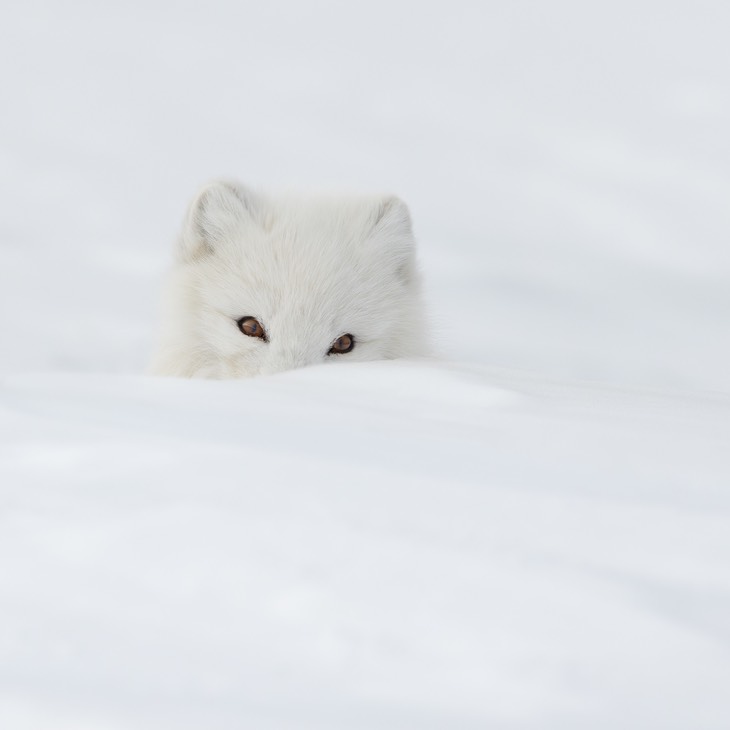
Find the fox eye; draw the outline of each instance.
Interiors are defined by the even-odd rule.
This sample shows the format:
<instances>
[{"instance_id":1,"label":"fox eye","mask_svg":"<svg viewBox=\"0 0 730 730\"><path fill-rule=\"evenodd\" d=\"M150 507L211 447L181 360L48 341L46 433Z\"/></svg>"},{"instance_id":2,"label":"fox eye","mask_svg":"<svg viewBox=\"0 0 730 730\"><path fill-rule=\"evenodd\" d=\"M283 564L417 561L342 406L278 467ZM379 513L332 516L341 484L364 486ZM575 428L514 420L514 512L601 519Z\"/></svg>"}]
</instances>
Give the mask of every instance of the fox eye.
<instances>
[{"instance_id":1,"label":"fox eye","mask_svg":"<svg viewBox=\"0 0 730 730\"><path fill-rule=\"evenodd\" d=\"M328 355L335 354L342 354L349 353L355 347L355 340L352 334L343 334L336 339L329 350Z\"/></svg>"},{"instance_id":2,"label":"fox eye","mask_svg":"<svg viewBox=\"0 0 730 730\"><path fill-rule=\"evenodd\" d=\"M238 320L237 323L238 327L242 333L248 336L261 339L267 341L266 333L263 327L255 317L247 316Z\"/></svg>"}]
</instances>

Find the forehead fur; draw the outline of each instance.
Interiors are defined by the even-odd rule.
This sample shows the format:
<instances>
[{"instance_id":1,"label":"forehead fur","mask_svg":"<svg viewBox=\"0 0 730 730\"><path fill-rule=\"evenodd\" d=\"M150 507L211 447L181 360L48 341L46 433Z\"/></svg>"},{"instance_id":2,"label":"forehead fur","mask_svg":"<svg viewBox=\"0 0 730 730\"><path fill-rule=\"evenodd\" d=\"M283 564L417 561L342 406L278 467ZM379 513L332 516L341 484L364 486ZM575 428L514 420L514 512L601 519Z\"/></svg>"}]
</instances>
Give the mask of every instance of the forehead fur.
<instances>
[{"instance_id":1,"label":"forehead fur","mask_svg":"<svg viewBox=\"0 0 730 730\"><path fill-rule=\"evenodd\" d=\"M255 295L264 297L267 305L279 308L287 305L307 309L312 316L334 298L353 300L363 307L372 306L382 299L403 294L413 255L413 242L407 209L399 200L392 198L294 198L271 199L249 196L244 213L221 223L227 214L220 206L210 206L203 213L202 232L208 239L205 256L195 258L195 267L203 281L212 283L208 295L222 298L219 305L228 306L231 296L238 306Z\"/></svg>"}]
</instances>

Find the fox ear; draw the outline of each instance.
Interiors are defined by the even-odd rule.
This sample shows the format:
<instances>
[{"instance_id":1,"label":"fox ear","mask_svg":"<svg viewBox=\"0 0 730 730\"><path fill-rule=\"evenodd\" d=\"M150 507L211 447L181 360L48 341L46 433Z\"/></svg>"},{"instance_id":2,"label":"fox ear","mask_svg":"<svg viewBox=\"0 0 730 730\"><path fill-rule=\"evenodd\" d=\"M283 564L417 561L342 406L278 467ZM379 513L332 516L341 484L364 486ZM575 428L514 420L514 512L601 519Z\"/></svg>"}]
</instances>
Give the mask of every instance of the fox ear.
<instances>
[{"instance_id":1,"label":"fox ear","mask_svg":"<svg viewBox=\"0 0 730 730\"><path fill-rule=\"evenodd\" d=\"M212 253L244 223L252 219L257 205L255 195L239 184L223 181L217 181L209 184L200 191L189 207L180 240L179 255L181 260L189 262Z\"/></svg>"},{"instance_id":2,"label":"fox ear","mask_svg":"<svg viewBox=\"0 0 730 730\"><path fill-rule=\"evenodd\" d=\"M398 277L406 284L418 277L415 256L415 242L413 234L410 212L406 204L396 196L386 196L378 201L374 213L374 223L371 238L376 240L381 247L383 255L392 262Z\"/></svg>"},{"instance_id":3,"label":"fox ear","mask_svg":"<svg viewBox=\"0 0 730 730\"><path fill-rule=\"evenodd\" d=\"M374 231L387 238L398 237L412 240L413 235L410 212L406 204L399 198L395 196L386 196L379 200L376 206L375 213Z\"/></svg>"}]
</instances>

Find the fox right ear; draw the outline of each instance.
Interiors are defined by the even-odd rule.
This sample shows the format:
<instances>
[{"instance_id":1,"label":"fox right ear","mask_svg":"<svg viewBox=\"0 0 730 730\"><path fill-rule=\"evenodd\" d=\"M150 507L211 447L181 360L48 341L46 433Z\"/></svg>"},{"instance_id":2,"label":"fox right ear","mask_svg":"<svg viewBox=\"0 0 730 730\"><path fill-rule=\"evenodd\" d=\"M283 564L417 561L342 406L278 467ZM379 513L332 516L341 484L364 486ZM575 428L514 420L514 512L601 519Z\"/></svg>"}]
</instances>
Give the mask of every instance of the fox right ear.
<instances>
[{"instance_id":1,"label":"fox right ear","mask_svg":"<svg viewBox=\"0 0 730 730\"><path fill-rule=\"evenodd\" d=\"M182 261L189 262L212 253L244 223L252 219L256 204L255 195L239 184L217 180L203 188L198 194L189 207L184 224L179 247L179 256Z\"/></svg>"}]
</instances>

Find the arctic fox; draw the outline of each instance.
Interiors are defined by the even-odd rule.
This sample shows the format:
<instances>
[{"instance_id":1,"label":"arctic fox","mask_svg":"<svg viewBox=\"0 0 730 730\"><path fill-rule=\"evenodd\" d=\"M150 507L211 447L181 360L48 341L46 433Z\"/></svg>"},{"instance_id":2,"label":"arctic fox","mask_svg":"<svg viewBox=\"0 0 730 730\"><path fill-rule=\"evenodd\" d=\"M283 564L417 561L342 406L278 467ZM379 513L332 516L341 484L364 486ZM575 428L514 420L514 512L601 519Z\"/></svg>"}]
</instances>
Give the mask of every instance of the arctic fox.
<instances>
[{"instance_id":1,"label":"arctic fox","mask_svg":"<svg viewBox=\"0 0 730 730\"><path fill-rule=\"evenodd\" d=\"M327 198L268 197L231 182L213 182L200 192L189 208L176 251L176 259L165 294L160 346L150 369L154 374L186 377L239 378L282 371L323 362L364 361L426 355L427 349L421 291L409 211L397 197Z\"/></svg>"}]
</instances>

